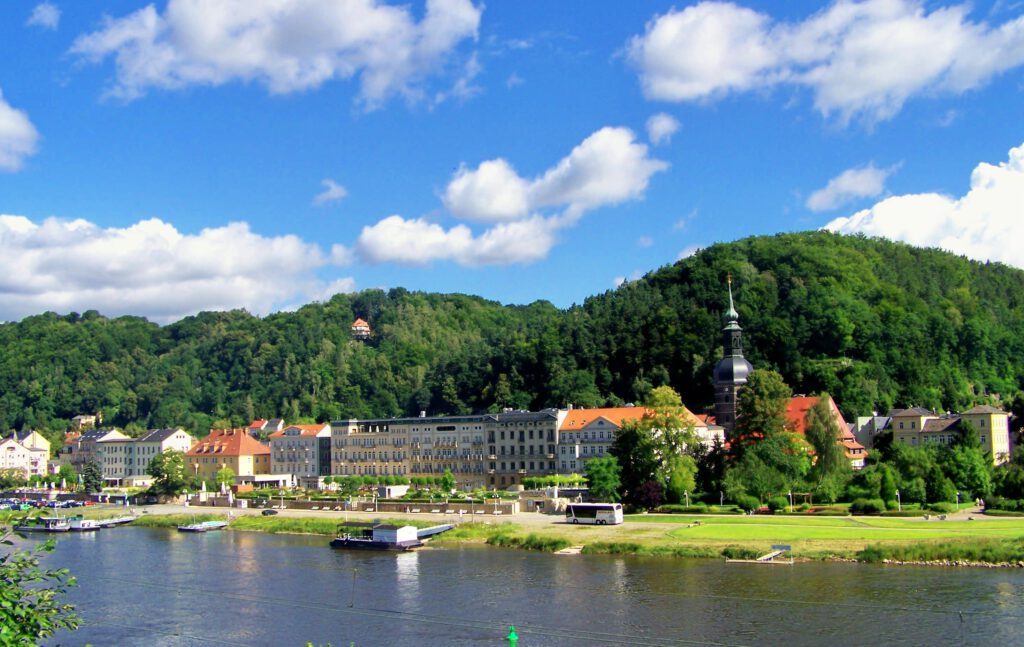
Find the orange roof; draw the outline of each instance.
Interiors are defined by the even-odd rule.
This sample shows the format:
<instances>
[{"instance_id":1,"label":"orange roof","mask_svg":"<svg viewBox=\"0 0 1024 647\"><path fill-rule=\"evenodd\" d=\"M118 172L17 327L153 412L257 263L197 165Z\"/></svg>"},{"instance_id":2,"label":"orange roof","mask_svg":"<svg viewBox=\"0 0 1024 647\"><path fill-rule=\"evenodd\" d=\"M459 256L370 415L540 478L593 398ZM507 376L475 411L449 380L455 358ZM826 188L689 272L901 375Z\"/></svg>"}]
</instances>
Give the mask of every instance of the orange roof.
<instances>
[{"instance_id":1,"label":"orange roof","mask_svg":"<svg viewBox=\"0 0 1024 647\"><path fill-rule=\"evenodd\" d=\"M290 429L299 429L301 432L301 436L315 436L330 426L324 422L320 424L299 424L289 425L285 427L280 431L269 434L268 438L279 438L284 436L286 431Z\"/></svg>"},{"instance_id":2,"label":"orange roof","mask_svg":"<svg viewBox=\"0 0 1024 647\"><path fill-rule=\"evenodd\" d=\"M352 328L369 328L369 324L361 318L357 318L351 325Z\"/></svg>"},{"instance_id":3,"label":"orange roof","mask_svg":"<svg viewBox=\"0 0 1024 647\"><path fill-rule=\"evenodd\" d=\"M820 399L816 396L799 396L790 398L787 408L786 417L792 432L804 435L806 431L806 417L808 412ZM836 404L830 397L829 402L832 413L839 426L841 435L840 441L847 450L847 458L853 458L851 450L862 450L861 458L865 448L857 442Z\"/></svg>"},{"instance_id":4,"label":"orange roof","mask_svg":"<svg viewBox=\"0 0 1024 647\"><path fill-rule=\"evenodd\" d=\"M654 411L645 407L618 407L612 408L577 409L569 410L560 427L561 432L582 429L598 419L603 418L619 428L628 420L637 420ZM687 409L683 408L685 421L701 427L704 423Z\"/></svg>"},{"instance_id":5,"label":"orange roof","mask_svg":"<svg viewBox=\"0 0 1024 647\"><path fill-rule=\"evenodd\" d=\"M261 429L266 425L268 421L264 419L255 419L250 423L249 428Z\"/></svg>"},{"instance_id":6,"label":"orange roof","mask_svg":"<svg viewBox=\"0 0 1024 647\"><path fill-rule=\"evenodd\" d=\"M242 429L212 429L209 435L196 443L185 455L189 456L224 455L234 456L270 454L270 448L251 437L243 427Z\"/></svg>"}]
</instances>

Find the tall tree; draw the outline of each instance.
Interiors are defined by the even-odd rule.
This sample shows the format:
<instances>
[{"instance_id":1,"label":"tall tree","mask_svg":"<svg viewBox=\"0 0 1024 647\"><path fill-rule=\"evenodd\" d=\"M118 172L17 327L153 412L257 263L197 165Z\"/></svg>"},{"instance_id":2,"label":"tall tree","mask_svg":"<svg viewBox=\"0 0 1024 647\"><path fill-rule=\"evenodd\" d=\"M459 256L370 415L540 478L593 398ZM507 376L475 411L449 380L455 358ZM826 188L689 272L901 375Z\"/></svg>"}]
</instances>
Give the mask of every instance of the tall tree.
<instances>
[{"instance_id":1,"label":"tall tree","mask_svg":"<svg viewBox=\"0 0 1024 647\"><path fill-rule=\"evenodd\" d=\"M622 501L632 504L640 504L640 494L644 484L655 480L658 461L655 442L649 429L644 428L640 421L630 420L625 422L615 437L609 452L617 460L620 470Z\"/></svg>"},{"instance_id":2,"label":"tall tree","mask_svg":"<svg viewBox=\"0 0 1024 647\"><path fill-rule=\"evenodd\" d=\"M852 469L841 441L841 431L831 405L831 397L826 393L821 393L816 402L807 412L806 417L805 437L815 451L815 458L811 470L810 477L816 487L838 475L848 475Z\"/></svg>"},{"instance_id":3,"label":"tall tree","mask_svg":"<svg viewBox=\"0 0 1024 647\"><path fill-rule=\"evenodd\" d=\"M791 392L780 374L770 370L760 369L752 372L748 378L748 383L739 391L737 407L737 417L730 445L735 455L739 456L751 445L761 440L780 435L786 431L787 424L786 411Z\"/></svg>"},{"instance_id":4,"label":"tall tree","mask_svg":"<svg viewBox=\"0 0 1024 647\"><path fill-rule=\"evenodd\" d=\"M104 483L102 470L98 463L91 461L84 465L80 474L84 488L87 493L95 493L101 491Z\"/></svg>"},{"instance_id":5,"label":"tall tree","mask_svg":"<svg viewBox=\"0 0 1024 647\"><path fill-rule=\"evenodd\" d=\"M589 459L586 463L586 477L590 497L598 501L616 502L620 501L619 489L621 485L619 464L614 455Z\"/></svg>"},{"instance_id":6,"label":"tall tree","mask_svg":"<svg viewBox=\"0 0 1024 647\"><path fill-rule=\"evenodd\" d=\"M182 492L188 487L189 479L185 463L185 457L182 452L174 450L168 450L153 457L147 468L147 473L155 479L151 488L153 492L172 496L176 496Z\"/></svg>"}]
</instances>

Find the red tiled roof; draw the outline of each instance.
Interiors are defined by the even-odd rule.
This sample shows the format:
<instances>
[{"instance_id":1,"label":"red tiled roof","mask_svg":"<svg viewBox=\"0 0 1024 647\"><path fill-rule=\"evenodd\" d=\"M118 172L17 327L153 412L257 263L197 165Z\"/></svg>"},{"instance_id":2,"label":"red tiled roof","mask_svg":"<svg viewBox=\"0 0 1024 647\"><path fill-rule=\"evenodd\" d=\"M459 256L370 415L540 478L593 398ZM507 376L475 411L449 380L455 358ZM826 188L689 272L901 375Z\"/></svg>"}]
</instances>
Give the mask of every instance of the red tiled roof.
<instances>
[{"instance_id":1,"label":"red tiled roof","mask_svg":"<svg viewBox=\"0 0 1024 647\"><path fill-rule=\"evenodd\" d=\"M210 434L196 443L186 455L190 456L221 455L239 456L246 455L261 455L270 454L270 448L251 437L244 428L242 429L219 429L211 430Z\"/></svg>"},{"instance_id":2,"label":"red tiled roof","mask_svg":"<svg viewBox=\"0 0 1024 647\"><path fill-rule=\"evenodd\" d=\"M356 328L369 328L369 324L364 320L360 318L358 318L352 323L351 328L355 329Z\"/></svg>"},{"instance_id":3,"label":"red tiled roof","mask_svg":"<svg viewBox=\"0 0 1024 647\"><path fill-rule=\"evenodd\" d=\"M301 432L300 436L315 436L330 426L324 422L320 424L299 424L289 425L285 427L280 431L269 434L268 438L279 438L284 436L286 431L290 429L299 429Z\"/></svg>"},{"instance_id":4,"label":"red tiled roof","mask_svg":"<svg viewBox=\"0 0 1024 647\"><path fill-rule=\"evenodd\" d=\"M582 429L598 419L603 418L620 429L626 421L639 419L653 411L645 407L618 407L615 408L573 409L567 412L559 431L569 431ZM703 426L704 422L684 408L686 421L698 426Z\"/></svg>"},{"instance_id":5,"label":"red tiled roof","mask_svg":"<svg viewBox=\"0 0 1024 647\"><path fill-rule=\"evenodd\" d=\"M786 417L791 431L804 436L806 432L806 417L808 412L818 401L818 396L797 396L790 398L787 406ZM829 398L829 404L834 418L839 426L841 437L840 441L847 449L847 458L855 458L849 451L855 449L864 450L865 448L855 440L855 438L833 399Z\"/></svg>"}]
</instances>

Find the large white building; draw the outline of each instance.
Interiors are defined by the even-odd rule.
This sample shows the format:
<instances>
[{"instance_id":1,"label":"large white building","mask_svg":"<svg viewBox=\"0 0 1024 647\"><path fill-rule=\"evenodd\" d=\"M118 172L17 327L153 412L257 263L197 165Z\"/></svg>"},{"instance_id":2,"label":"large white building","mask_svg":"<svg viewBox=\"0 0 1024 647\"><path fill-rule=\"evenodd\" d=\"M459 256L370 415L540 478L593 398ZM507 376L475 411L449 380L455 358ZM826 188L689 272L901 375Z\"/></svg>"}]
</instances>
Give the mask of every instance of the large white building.
<instances>
[{"instance_id":1,"label":"large white building","mask_svg":"<svg viewBox=\"0 0 1024 647\"><path fill-rule=\"evenodd\" d=\"M49 457L49 449L25 444L19 441L18 437L13 435L0 441L0 470L21 472L26 479L34 475L44 476L47 471L47 465Z\"/></svg>"},{"instance_id":2,"label":"large white building","mask_svg":"<svg viewBox=\"0 0 1024 647\"><path fill-rule=\"evenodd\" d=\"M154 457L169 450L187 453L195 442L194 438L180 428L148 430L143 436L134 439L120 434L109 436L96 442L96 459L102 469L104 481L113 485L145 485L151 483L152 479L147 472L149 464Z\"/></svg>"}]
</instances>

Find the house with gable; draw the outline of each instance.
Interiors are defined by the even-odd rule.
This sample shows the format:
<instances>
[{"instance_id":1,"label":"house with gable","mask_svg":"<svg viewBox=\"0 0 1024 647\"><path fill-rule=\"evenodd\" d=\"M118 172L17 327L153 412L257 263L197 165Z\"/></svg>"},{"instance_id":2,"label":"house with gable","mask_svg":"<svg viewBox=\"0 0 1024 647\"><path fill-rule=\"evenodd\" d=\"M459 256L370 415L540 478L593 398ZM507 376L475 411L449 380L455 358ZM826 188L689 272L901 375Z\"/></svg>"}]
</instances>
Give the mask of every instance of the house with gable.
<instances>
[{"instance_id":1,"label":"house with gable","mask_svg":"<svg viewBox=\"0 0 1024 647\"><path fill-rule=\"evenodd\" d=\"M206 481L216 480L217 472L224 468L230 468L237 477L251 477L257 475L271 473L270 447L261 443L249 435L246 428L236 429L213 429L208 436L198 441L186 454L186 466L200 479Z\"/></svg>"},{"instance_id":2,"label":"house with gable","mask_svg":"<svg viewBox=\"0 0 1024 647\"><path fill-rule=\"evenodd\" d=\"M829 396L828 400L829 408L840 432L840 442L853 469L862 469L865 465L867 450L856 438L833 399ZM807 425L807 412L819 402L819 396L795 396L790 399L787 405L786 416L789 429L793 432L805 436Z\"/></svg>"},{"instance_id":3,"label":"house with gable","mask_svg":"<svg viewBox=\"0 0 1024 647\"><path fill-rule=\"evenodd\" d=\"M350 329L352 338L359 340L367 340L373 335L369 324L361 318L357 318L352 322Z\"/></svg>"},{"instance_id":4,"label":"house with gable","mask_svg":"<svg viewBox=\"0 0 1024 647\"><path fill-rule=\"evenodd\" d=\"M893 434L893 442L906 444L912 446L921 446L927 443L952 444L960 437L962 421L968 421L977 432L982 450L990 454L994 465L1000 465L1010 459L1010 448L1009 413L989 405L979 405L959 414L952 413L938 414L926 409L918 407L890 412L891 420L890 427Z\"/></svg>"},{"instance_id":5,"label":"house with gable","mask_svg":"<svg viewBox=\"0 0 1024 647\"><path fill-rule=\"evenodd\" d=\"M29 446L20 441L18 435L14 434L0 441L0 470L21 472L26 479L34 475L46 476L49 456L48 446L44 448Z\"/></svg>"}]
</instances>

